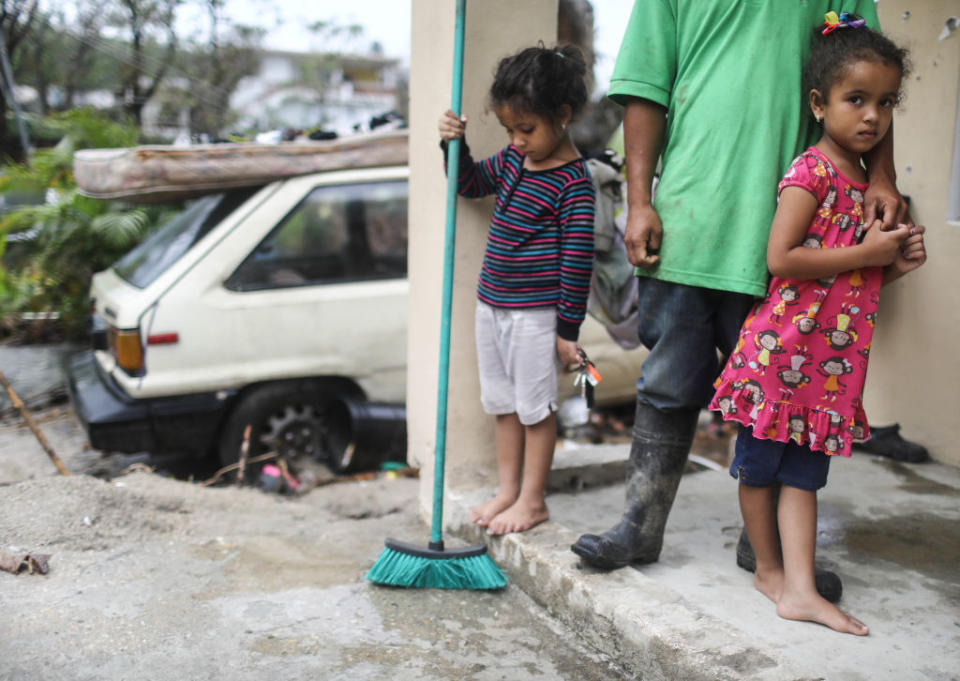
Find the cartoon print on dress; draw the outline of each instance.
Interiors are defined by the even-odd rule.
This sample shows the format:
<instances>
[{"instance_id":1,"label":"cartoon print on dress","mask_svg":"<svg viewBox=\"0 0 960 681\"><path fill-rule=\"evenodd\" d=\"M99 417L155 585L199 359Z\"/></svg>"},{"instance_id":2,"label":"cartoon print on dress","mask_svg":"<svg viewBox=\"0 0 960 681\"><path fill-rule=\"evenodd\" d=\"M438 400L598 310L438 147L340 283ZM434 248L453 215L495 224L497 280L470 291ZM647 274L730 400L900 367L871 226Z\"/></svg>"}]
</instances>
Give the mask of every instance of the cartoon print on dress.
<instances>
[{"instance_id":1,"label":"cartoon print on dress","mask_svg":"<svg viewBox=\"0 0 960 681\"><path fill-rule=\"evenodd\" d=\"M730 394L726 394L718 398L717 402L722 413L732 415L738 413L738 410Z\"/></svg>"},{"instance_id":2,"label":"cartoon print on dress","mask_svg":"<svg viewBox=\"0 0 960 681\"><path fill-rule=\"evenodd\" d=\"M761 385L753 379L742 379L731 384L733 389L745 392L744 398L754 405L750 412L750 416L751 420L756 420L760 409L764 405L765 394Z\"/></svg>"},{"instance_id":3,"label":"cartoon print on dress","mask_svg":"<svg viewBox=\"0 0 960 681\"><path fill-rule=\"evenodd\" d=\"M812 174L819 178L824 178L828 177L832 178L836 178L837 174L832 165L828 164L821 159L813 155L806 156L806 163Z\"/></svg>"},{"instance_id":4,"label":"cartoon print on dress","mask_svg":"<svg viewBox=\"0 0 960 681\"><path fill-rule=\"evenodd\" d=\"M814 289L815 298L817 302L822 303L826 298L837 276L831 276L829 277L816 279L817 285Z\"/></svg>"},{"instance_id":5,"label":"cartoon print on dress","mask_svg":"<svg viewBox=\"0 0 960 681\"><path fill-rule=\"evenodd\" d=\"M858 243L862 234L863 204L864 200L863 192L847 184L844 188L844 193L852 200L853 204L850 213L856 228L854 240Z\"/></svg>"},{"instance_id":6,"label":"cartoon print on dress","mask_svg":"<svg viewBox=\"0 0 960 681\"><path fill-rule=\"evenodd\" d=\"M825 338L827 345L835 351L842 351L857 341L858 337L856 330L851 324L851 319L845 306L842 306L843 311L834 317L834 326L827 328L822 332ZM852 308L854 311L858 308Z\"/></svg>"},{"instance_id":7,"label":"cartoon print on dress","mask_svg":"<svg viewBox=\"0 0 960 681\"><path fill-rule=\"evenodd\" d=\"M781 320L782 316L786 313L787 306L798 305L799 291L797 286L793 284L782 283L776 292L780 299L773 307L768 321L782 327Z\"/></svg>"},{"instance_id":8,"label":"cartoon print on dress","mask_svg":"<svg viewBox=\"0 0 960 681\"><path fill-rule=\"evenodd\" d=\"M830 221L833 215L833 206L836 200L837 194L836 187L831 185L828 190L827 194L818 211L817 212L818 222L825 225L830 223Z\"/></svg>"},{"instance_id":9,"label":"cartoon print on dress","mask_svg":"<svg viewBox=\"0 0 960 681\"><path fill-rule=\"evenodd\" d=\"M850 276L848 281L850 288L846 296L849 297L859 297L859 296L864 284L864 280L860 269L855 269L850 272Z\"/></svg>"},{"instance_id":10,"label":"cartoon print on dress","mask_svg":"<svg viewBox=\"0 0 960 681\"><path fill-rule=\"evenodd\" d=\"M838 433L831 433L824 438L823 446L824 452L829 455L835 455L841 450L844 444L843 440Z\"/></svg>"},{"instance_id":11,"label":"cartoon print on dress","mask_svg":"<svg viewBox=\"0 0 960 681\"><path fill-rule=\"evenodd\" d=\"M756 381L752 379L743 379L734 382L732 386L734 390L742 391L746 391L745 399L754 405L762 404L765 398L765 394L760 384Z\"/></svg>"},{"instance_id":12,"label":"cartoon print on dress","mask_svg":"<svg viewBox=\"0 0 960 681\"><path fill-rule=\"evenodd\" d=\"M848 429L848 431L850 434L853 441L858 442L862 442L864 438L865 433L863 425L853 421Z\"/></svg>"},{"instance_id":13,"label":"cartoon print on dress","mask_svg":"<svg viewBox=\"0 0 960 681\"><path fill-rule=\"evenodd\" d=\"M772 329L766 329L756 334L754 338L755 345L759 350L755 361L750 363L750 367L760 375L764 375L767 367L770 365L770 359L772 354L780 354L786 352L782 347L780 335Z\"/></svg>"},{"instance_id":14,"label":"cartoon print on dress","mask_svg":"<svg viewBox=\"0 0 960 681\"><path fill-rule=\"evenodd\" d=\"M833 216L832 223L842 232L844 232L855 224L854 220L851 216L844 213L837 213Z\"/></svg>"},{"instance_id":15,"label":"cartoon print on dress","mask_svg":"<svg viewBox=\"0 0 960 681\"><path fill-rule=\"evenodd\" d=\"M853 271L806 281L777 278L767 290L767 298L752 308L749 325L745 325L720 381L713 408L722 411L735 404L740 413L734 419L757 426L759 437L769 437L770 424L776 422L777 435L773 439L804 442L817 450L825 450L825 439L830 436L826 449L835 454L846 453L857 434L869 432L862 410L863 369L875 318L879 277L873 270L862 269L859 282ZM783 184L802 187L819 198L817 210L805 232L802 246L810 248L842 248L853 244L863 220L863 207L858 205L864 188L844 186L850 184L825 160L812 151L794 164ZM833 426L829 425L829 412L835 412ZM785 288L791 285L797 286L797 295ZM859 414L859 424L853 423L854 414ZM766 419L776 412L779 419Z\"/></svg>"},{"instance_id":16,"label":"cartoon print on dress","mask_svg":"<svg viewBox=\"0 0 960 681\"><path fill-rule=\"evenodd\" d=\"M792 322L800 333L804 335L808 335L820 327L820 323L816 320L816 316L821 306L820 302L815 301L811 303L807 311L796 315L792 318Z\"/></svg>"},{"instance_id":17,"label":"cartoon print on dress","mask_svg":"<svg viewBox=\"0 0 960 681\"><path fill-rule=\"evenodd\" d=\"M854 369L850 362L844 358L839 356L834 356L820 362L818 370L826 379L823 384L824 390L824 395L821 400L826 401L835 402L838 395L845 393L846 388L839 380L840 376L851 373Z\"/></svg>"},{"instance_id":18,"label":"cartoon print on dress","mask_svg":"<svg viewBox=\"0 0 960 681\"><path fill-rule=\"evenodd\" d=\"M750 334L750 325L755 317L752 314L745 322L739 335L737 344L731 352L730 366L734 369L740 369L746 366L746 359L742 351L746 344L746 339Z\"/></svg>"},{"instance_id":19,"label":"cartoon print on dress","mask_svg":"<svg viewBox=\"0 0 960 681\"><path fill-rule=\"evenodd\" d=\"M796 442L796 444L801 445L803 444L803 434L806 427L805 421L802 415L798 413L789 415L788 426L789 438Z\"/></svg>"},{"instance_id":20,"label":"cartoon print on dress","mask_svg":"<svg viewBox=\"0 0 960 681\"><path fill-rule=\"evenodd\" d=\"M790 357L790 365L781 365L777 374L781 381L784 387L780 387L781 400L786 401L793 397L795 389L803 388L812 380L810 376L806 374L801 370L804 365L812 360L812 355L808 354L806 346L796 346L796 353Z\"/></svg>"}]
</instances>

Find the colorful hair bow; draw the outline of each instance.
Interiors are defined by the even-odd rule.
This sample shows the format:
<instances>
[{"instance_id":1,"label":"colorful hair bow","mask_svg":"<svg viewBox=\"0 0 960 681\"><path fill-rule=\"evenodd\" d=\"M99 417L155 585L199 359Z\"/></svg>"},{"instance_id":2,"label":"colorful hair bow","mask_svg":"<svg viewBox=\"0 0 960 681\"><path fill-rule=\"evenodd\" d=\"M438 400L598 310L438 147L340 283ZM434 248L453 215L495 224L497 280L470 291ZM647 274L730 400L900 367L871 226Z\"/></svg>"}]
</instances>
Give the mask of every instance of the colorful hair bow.
<instances>
[{"instance_id":1,"label":"colorful hair bow","mask_svg":"<svg viewBox=\"0 0 960 681\"><path fill-rule=\"evenodd\" d=\"M831 11L825 14L824 28L822 30L822 35L827 35L840 28L859 28L865 25L865 20L861 18L856 18L848 12L843 12L838 15L835 11Z\"/></svg>"}]
</instances>

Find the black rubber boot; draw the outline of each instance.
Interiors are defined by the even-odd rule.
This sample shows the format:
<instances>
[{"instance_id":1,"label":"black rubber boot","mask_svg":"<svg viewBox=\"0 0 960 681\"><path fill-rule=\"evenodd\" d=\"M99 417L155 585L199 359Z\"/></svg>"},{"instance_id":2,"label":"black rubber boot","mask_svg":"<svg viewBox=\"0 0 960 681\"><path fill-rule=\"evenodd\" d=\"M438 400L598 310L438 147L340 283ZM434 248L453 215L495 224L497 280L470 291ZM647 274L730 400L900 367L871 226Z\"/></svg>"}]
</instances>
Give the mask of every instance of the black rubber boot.
<instances>
[{"instance_id":1,"label":"black rubber boot","mask_svg":"<svg viewBox=\"0 0 960 681\"><path fill-rule=\"evenodd\" d=\"M599 535L585 533L570 548L593 568L614 569L633 563L649 563L657 561L662 547L664 528L682 476L695 432L699 410L661 411L649 405L637 402L626 486L625 510L619 524Z\"/></svg>"},{"instance_id":2,"label":"black rubber boot","mask_svg":"<svg viewBox=\"0 0 960 681\"><path fill-rule=\"evenodd\" d=\"M815 567L815 586L817 591L823 598L832 603L838 602L842 596L842 581L836 573ZM756 557L745 528L741 532L736 549L736 564L751 573L756 571Z\"/></svg>"},{"instance_id":3,"label":"black rubber boot","mask_svg":"<svg viewBox=\"0 0 960 681\"><path fill-rule=\"evenodd\" d=\"M926 448L921 445L905 439L900 434L900 424L894 424L890 426L878 427L871 427L871 439L862 443L854 443L854 446L869 452L886 457L899 462L920 463L928 461L930 457Z\"/></svg>"}]
</instances>

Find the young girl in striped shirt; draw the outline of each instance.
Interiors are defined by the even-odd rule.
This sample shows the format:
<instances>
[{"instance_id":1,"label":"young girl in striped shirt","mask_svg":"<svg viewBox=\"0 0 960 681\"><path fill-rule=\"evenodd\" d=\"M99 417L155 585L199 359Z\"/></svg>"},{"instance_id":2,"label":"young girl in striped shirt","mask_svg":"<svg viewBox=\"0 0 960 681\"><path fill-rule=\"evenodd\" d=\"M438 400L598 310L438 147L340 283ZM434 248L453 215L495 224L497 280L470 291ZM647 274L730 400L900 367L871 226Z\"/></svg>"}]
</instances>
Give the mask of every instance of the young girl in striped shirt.
<instances>
[{"instance_id":1,"label":"young girl in striped shirt","mask_svg":"<svg viewBox=\"0 0 960 681\"><path fill-rule=\"evenodd\" d=\"M470 519L493 535L527 530L550 517L544 498L556 440L556 399L558 370L580 364L576 341L585 313L593 262L594 189L585 163L572 140L567 126L587 101L586 66L578 49L571 46L552 48L530 47L500 61L489 94L489 106L506 130L510 143L490 158L475 163L464 142L460 157L458 193L471 199L494 194L496 199L479 280L475 327L482 406L496 418L495 436L499 483L498 493L490 500L471 509ZM439 130L444 151L448 140L463 137L467 121L448 110L440 117Z\"/></svg>"}]
</instances>

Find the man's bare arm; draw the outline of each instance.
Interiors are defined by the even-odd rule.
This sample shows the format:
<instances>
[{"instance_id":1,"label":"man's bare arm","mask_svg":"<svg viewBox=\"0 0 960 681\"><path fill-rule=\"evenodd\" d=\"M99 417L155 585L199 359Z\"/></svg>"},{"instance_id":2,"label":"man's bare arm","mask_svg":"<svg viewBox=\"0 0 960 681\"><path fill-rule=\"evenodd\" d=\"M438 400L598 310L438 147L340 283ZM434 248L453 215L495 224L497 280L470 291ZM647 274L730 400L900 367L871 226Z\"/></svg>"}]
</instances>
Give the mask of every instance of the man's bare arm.
<instances>
[{"instance_id":1,"label":"man's bare arm","mask_svg":"<svg viewBox=\"0 0 960 681\"><path fill-rule=\"evenodd\" d=\"M628 213L625 241L629 261L637 267L651 267L659 261L658 253L662 238L662 225L658 215L651 205L651 187L662 147L666 124L666 108L649 100L640 98L631 98L626 105L624 115L624 138L627 184L627 195Z\"/></svg>"},{"instance_id":2,"label":"man's bare arm","mask_svg":"<svg viewBox=\"0 0 960 681\"><path fill-rule=\"evenodd\" d=\"M894 163L893 125L891 125L883 139L869 152L864 155L870 185L864 197L864 225L871 225L875 219L881 219L881 228L885 231L892 229L904 221L907 208L906 202L896 188L896 173Z\"/></svg>"}]
</instances>

